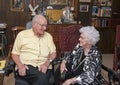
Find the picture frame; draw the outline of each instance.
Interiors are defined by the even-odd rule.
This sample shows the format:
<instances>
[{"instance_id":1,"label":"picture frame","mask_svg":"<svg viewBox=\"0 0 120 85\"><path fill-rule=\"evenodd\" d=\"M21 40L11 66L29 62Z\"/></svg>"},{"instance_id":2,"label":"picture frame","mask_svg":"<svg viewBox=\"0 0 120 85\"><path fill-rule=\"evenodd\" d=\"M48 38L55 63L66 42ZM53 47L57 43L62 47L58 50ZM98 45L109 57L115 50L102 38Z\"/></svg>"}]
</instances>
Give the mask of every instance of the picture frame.
<instances>
[{"instance_id":1,"label":"picture frame","mask_svg":"<svg viewBox=\"0 0 120 85\"><path fill-rule=\"evenodd\" d=\"M88 12L89 6L90 5L80 5L80 12Z\"/></svg>"},{"instance_id":2,"label":"picture frame","mask_svg":"<svg viewBox=\"0 0 120 85\"><path fill-rule=\"evenodd\" d=\"M68 4L68 0L49 0L49 4L52 5L67 5Z\"/></svg>"},{"instance_id":3,"label":"picture frame","mask_svg":"<svg viewBox=\"0 0 120 85\"><path fill-rule=\"evenodd\" d=\"M91 2L91 0L79 0L79 2Z\"/></svg>"},{"instance_id":4,"label":"picture frame","mask_svg":"<svg viewBox=\"0 0 120 85\"><path fill-rule=\"evenodd\" d=\"M99 8L99 7L95 5L96 6L92 6L92 16L98 16Z\"/></svg>"},{"instance_id":5,"label":"picture frame","mask_svg":"<svg viewBox=\"0 0 120 85\"><path fill-rule=\"evenodd\" d=\"M10 10L13 11L24 11L24 0L10 0Z\"/></svg>"},{"instance_id":6,"label":"picture frame","mask_svg":"<svg viewBox=\"0 0 120 85\"><path fill-rule=\"evenodd\" d=\"M59 9L48 9L46 10L46 14L47 16L49 21L56 22L62 18L63 14L63 10Z\"/></svg>"}]
</instances>

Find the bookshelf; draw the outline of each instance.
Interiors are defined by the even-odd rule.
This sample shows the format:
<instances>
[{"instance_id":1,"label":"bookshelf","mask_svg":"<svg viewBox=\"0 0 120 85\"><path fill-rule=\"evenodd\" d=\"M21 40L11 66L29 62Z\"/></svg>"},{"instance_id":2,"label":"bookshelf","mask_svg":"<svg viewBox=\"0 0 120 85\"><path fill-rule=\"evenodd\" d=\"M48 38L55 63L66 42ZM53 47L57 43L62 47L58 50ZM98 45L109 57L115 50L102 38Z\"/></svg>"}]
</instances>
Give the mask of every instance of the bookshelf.
<instances>
[{"instance_id":1,"label":"bookshelf","mask_svg":"<svg viewBox=\"0 0 120 85\"><path fill-rule=\"evenodd\" d=\"M109 27L110 25L112 10L112 6L111 8L112 1L110 0L93 0L92 5L92 9L91 18L92 16L91 21L91 25L95 26L96 27Z\"/></svg>"}]
</instances>

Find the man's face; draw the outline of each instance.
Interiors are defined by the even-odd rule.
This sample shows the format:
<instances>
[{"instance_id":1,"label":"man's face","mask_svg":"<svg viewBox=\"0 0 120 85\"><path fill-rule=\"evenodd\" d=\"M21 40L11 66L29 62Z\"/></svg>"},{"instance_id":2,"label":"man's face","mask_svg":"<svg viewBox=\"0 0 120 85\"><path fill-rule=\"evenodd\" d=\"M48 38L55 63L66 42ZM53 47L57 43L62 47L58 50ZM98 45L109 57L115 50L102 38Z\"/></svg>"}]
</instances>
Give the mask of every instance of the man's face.
<instances>
[{"instance_id":1,"label":"man's face","mask_svg":"<svg viewBox=\"0 0 120 85\"><path fill-rule=\"evenodd\" d=\"M43 20L44 21L36 22L33 24L33 30L36 36L37 35L38 37L44 34L45 30L46 30L47 22Z\"/></svg>"}]
</instances>

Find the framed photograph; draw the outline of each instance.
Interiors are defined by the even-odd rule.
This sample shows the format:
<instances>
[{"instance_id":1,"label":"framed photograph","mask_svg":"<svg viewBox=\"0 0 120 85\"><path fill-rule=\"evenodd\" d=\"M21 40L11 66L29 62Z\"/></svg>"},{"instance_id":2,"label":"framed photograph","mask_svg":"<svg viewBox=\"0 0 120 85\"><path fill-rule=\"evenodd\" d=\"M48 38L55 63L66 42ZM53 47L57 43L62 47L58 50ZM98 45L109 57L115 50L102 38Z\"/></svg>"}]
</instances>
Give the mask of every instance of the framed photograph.
<instances>
[{"instance_id":1,"label":"framed photograph","mask_svg":"<svg viewBox=\"0 0 120 85\"><path fill-rule=\"evenodd\" d=\"M98 6L92 6L92 16L98 16L98 10L99 12L98 8L99 10Z\"/></svg>"},{"instance_id":2,"label":"framed photograph","mask_svg":"<svg viewBox=\"0 0 120 85\"><path fill-rule=\"evenodd\" d=\"M88 12L89 6L90 5L80 5L80 12Z\"/></svg>"},{"instance_id":3,"label":"framed photograph","mask_svg":"<svg viewBox=\"0 0 120 85\"><path fill-rule=\"evenodd\" d=\"M46 14L50 22L51 21L56 22L62 18L63 14L63 10L59 9L48 9L47 11L46 9Z\"/></svg>"},{"instance_id":4,"label":"framed photograph","mask_svg":"<svg viewBox=\"0 0 120 85\"><path fill-rule=\"evenodd\" d=\"M10 10L13 11L24 11L24 0L10 0Z\"/></svg>"},{"instance_id":5,"label":"framed photograph","mask_svg":"<svg viewBox=\"0 0 120 85\"><path fill-rule=\"evenodd\" d=\"M79 0L79 2L91 2L91 0Z\"/></svg>"},{"instance_id":6,"label":"framed photograph","mask_svg":"<svg viewBox=\"0 0 120 85\"><path fill-rule=\"evenodd\" d=\"M68 0L50 0L50 5L67 5L68 4Z\"/></svg>"}]
</instances>

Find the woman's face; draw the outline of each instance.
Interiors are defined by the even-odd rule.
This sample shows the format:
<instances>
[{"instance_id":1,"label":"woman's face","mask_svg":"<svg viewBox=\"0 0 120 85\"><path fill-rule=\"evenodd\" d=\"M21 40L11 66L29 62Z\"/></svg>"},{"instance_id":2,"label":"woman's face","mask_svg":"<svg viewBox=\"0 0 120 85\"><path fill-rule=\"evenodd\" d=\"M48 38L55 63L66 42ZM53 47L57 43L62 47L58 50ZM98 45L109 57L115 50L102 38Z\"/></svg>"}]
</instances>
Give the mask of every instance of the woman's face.
<instances>
[{"instance_id":1,"label":"woman's face","mask_svg":"<svg viewBox=\"0 0 120 85\"><path fill-rule=\"evenodd\" d=\"M80 42L80 46L85 47L90 44L88 43L90 42L86 36L82 33L80 35L79 42L80 40L79 44Z\"/></svg>"}]
</instances>

